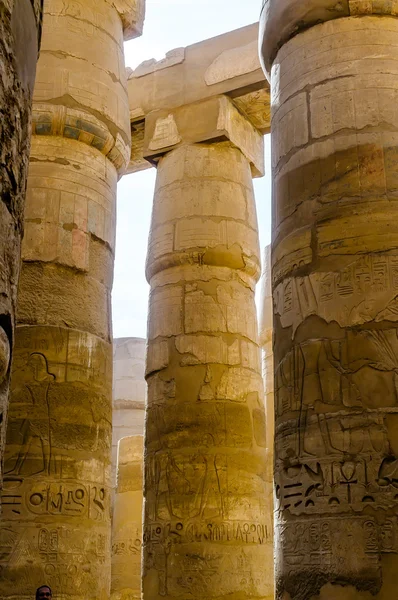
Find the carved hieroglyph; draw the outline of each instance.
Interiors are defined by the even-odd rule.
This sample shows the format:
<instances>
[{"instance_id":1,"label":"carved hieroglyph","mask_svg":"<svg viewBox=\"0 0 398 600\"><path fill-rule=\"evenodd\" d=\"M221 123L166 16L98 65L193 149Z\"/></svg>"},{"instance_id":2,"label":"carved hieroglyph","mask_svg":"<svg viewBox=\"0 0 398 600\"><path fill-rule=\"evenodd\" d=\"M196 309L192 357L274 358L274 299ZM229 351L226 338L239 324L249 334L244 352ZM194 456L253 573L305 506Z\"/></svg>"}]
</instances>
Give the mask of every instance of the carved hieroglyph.
<instances>
[{"instance_id":1,"label":"carved hieroglyph","mask_svg":"<svg viewBox=\"0 0 398 600\"><path fill-rule=\"evenodd\" d=\"M1 114L0 125L0 230L0 491L2 482L2 466L9 390L10 364L14 334L17 289L20 265L20 247L23 228L23 218L31 129L31 106L41 28L42 4L41 0L0 0L0 110Z\"/></svg>"},{"instance_id":2,"label":"carved hieroglyph","mask_svg":"<svg viewBox=\"0 0 398 600\"><path fill-rule=\"evenodd\" d=\"M210 144L184 145L167 154L159 163L147 263L147 276L151 286L149 316L147 371L148 403L146 421L143 590L145 600L166 600L189 597L193 600L233 598L272 599L272 570L271 511L266 500L266 435L263 385L261 376L254 294L254 287L259 275L259 255L256 214L249 160L229 142Z\"/></svg>"},{"instance_id":3,"label":"carved hieroglyph","mask_svg":"<svg viewBox=\"0 0 398 600\"><path fill-rule=\"evenodd\" d=\"M113 274L116 184L128 162L130 147L130 128L124 64L122 20L113 3L106 0L64 2L59 0L46 0L42 44L34 95L32 152L30 160L18 305L18 315L11 387L10 414L5 455L4 511L0 533L0 599L29 600L38 584L48 583L63 600L108 600L110 589L110 496L112 353L110 318L110 296ZM129 3L119 2L124 12Z\"/></svg>"},{"instance_id":4,"label":"carved hieroglyph","mask_svg":"<svg viewBox=\"0 0 398 600\"><path fill-rule=\"evenodd\" d=\"M113 368L113 400L112 423L112 485L115 485L116 479L118 443L121 438L136 435L143 435L144 425L146 393L145 366L146 340L141 338L121 338L114 339Z\"/></svg>"},{"instance_id":5,"label":"carved hieroglyph","mask_svg":"<svg viewBox=\"0 0 398 600\"><path fill-rule=\"evenodd\" d=\"M398 20L388 15L394 2L340 2L341 13L325 23L299 22L306 29L298 34L294 17L301 14L322 16L328 2L270 0L264 4L264 64L271 63L273 171L274 184L273 261L276 443L275 448L277 599L282 600L389 599L396 594L398 563L398 238L396 206L397 190L397 96ZM280 49L270 47L274 35L296 32Z\"/></svg>"},{"instance_id":6,"label":"carved hieroglyph","mask_svg":"<svg viewBox=\"0 0 398 600\"><path fill-rule=\"evenodd\" d=\"M110 548L109 458L111 409L109 400L112 359L110 344L94 335L60 327L18 326L14 355L10 409L4 470L3 511L0 535L0 598L29 598L40 583L47 582L67 598L95 598L90 589L106 590L109 585L108 567ZM103 592L98 592L98 598L106 598Z\"/></svg>"},{"instance_id":7,"label":"carved hieroglyph","mask_svg":"<svg viewBox=\"0 0 398 600\"><path fill-rule=\"evenodd\" d=\"M142 529L143 481L143 435L123 437L119 442L118 447L117 476L117 486L114 503L112 525L112 563L111 600L141 600L141 563Z\"/></svg>"}]
</instances>

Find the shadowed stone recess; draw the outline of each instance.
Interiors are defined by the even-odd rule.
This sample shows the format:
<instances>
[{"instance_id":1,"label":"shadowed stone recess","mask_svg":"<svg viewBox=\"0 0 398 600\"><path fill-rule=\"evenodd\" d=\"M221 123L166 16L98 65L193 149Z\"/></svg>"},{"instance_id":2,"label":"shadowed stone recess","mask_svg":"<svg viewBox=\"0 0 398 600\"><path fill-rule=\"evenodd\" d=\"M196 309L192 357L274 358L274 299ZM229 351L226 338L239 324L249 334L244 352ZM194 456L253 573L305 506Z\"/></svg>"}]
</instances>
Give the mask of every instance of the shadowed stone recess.
<instances>
[{"instance_id":1,"label":"shadowed stone recess","mask_svg":"<svg viewBox=\"0 0 398 600\"><path fill-rule=\"evenodd\" d=\"M270 72L272 94L273 214L272 274L274 318L275 394L275 495L276 596L278 600L387 600L395 595L398 564L398 326L398 309L397 148L397 93L398 23L395 2L357 1L339 2L325 17L331 1L268 0L263 11L263 60ZM319 23L303 17L308 12L318 15ZM280 37L273 49L268 47L272 35Z\"/></svg>"},{"instance_id":2,"label":"shadowed stone recess","mask_svg":"<svg viewBox=\"0 0 398 600\"><path fill-rule=\"evenodd\" d=\"M0 491L2 484L2 464L7 417L10 371L16 308L16 297L20 265L20 247L23 230L23 218L31 129L31 105L41 31L42 5L41 0L0 0L0 152L0 187L1 191L0 206Z\"/></svg>"}]
</instances>

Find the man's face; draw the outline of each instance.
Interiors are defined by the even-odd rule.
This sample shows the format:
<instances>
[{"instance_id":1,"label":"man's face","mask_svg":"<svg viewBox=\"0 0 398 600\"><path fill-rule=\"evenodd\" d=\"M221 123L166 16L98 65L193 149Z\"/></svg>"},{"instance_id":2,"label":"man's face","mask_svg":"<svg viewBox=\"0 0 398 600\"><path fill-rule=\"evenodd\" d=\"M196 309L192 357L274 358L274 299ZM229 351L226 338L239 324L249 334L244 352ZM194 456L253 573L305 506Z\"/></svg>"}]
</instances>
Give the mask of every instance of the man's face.
<instances>
[{"instance_id":1,"label":"man's face","mask_svg":"<svg viewBox=\"0 0 398 600\"><path fill-rule=\"evenodd\" d=\"M52 597L52 595L50 589L46 587L45 587L41 589L40 589L38 597L41 599L51 599Z\"/></svg>"}]
</instances>

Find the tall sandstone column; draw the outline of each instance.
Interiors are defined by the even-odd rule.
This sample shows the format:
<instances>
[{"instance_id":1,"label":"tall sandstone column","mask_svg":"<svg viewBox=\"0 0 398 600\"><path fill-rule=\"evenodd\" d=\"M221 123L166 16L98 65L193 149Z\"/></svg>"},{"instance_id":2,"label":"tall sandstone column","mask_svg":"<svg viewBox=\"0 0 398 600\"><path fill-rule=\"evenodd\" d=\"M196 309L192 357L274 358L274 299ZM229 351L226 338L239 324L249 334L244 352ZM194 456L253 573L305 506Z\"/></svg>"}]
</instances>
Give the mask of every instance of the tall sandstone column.
<instances>
[{"instance_id":1,"label":"tall sandstone column","mask_svg":"<svg viewBox=\"0 0 398 600\"><path fill-rule=\"evenodd\" d=\"M397 147L398 143L397 85L398 65L398 25L396 3L387 1L269 0L264 4L262 50L265 69L270 77L272 93L273 201L273 239L272 262L275 338L276 443L275 478L277 501L276 544L277 596L278 600L388 600L396 595L398 560L398 209Z\"/></svg>"},{"instance_id":2,"label":"tall sandstone column","mask_svg":"<svg viewBox=\"0 0 398 600\"><path fill-rule=\"evenodd\" d=\"M7 414L11 361L16 309L16 296L20 266L20 247L23 228L23 213L25 201L26 182L31 132L31 106L41 32L42 4L41 0L0 0L0 109L1 113L0 126L0 310L0 491L2 483L2 466Z\"/></svg>"},{"instance_id":3,"label":"tall sandstone column","mask_svg":"<svg viewBox=\"0 0 398 600\"><path fill-rule=\"evenodd\" d=\"M259 256L256 213L249 160L239 147L229 141L218 142L214 142L183 145L165 155L159 162L147 264L147 276L151 286L149 316L147 373L148 399L146 423L143 592L145 600L172 599L188 596L193 599L250 598L269 599L273 556L268 543L272 520L265 499L265 416L253 288L259 276ZM236 124L250 133L250 127L226 98L216 103L220 110L231 110ZM188 123L211 118L211 107L194 106ZM253 139L260 141L260 136L253 130Z\"/></svg>"},{"instance_id":4,"label":"tall sandstone column","mask_svg":"<svg viewBox=\"0 0 398 600\"><path fill-rule=\"evenodd\" d=\"M18 316L11 386L10 412L5 456L4 509L1 537L0 599L29 599L38 585L48 583L63 598L77 600L107 600L110 590L110 478L112 359L110 316L110 295L113 271L116 195L116 183L128 161L130 150L130 131L123 49L123 34L134 37L137 5L133 2L47 0L45 7L42 50L34 95L33 134L26 209L26 232L22 251L23 261L19 291Z\"/></svg>"},{"instance_id":5,"label":"tall sandstone column","mask_svg":"<svg viewBox=\"0 0 398 600\"><path fill-rule=\"evenodd\" d=\"M130 74L128 85L133 137L130 170L140 170L154 164L158 168L147 263L147 278L151 285L146 373L148 389L145 435L143 600L271 600L273 596L272 519L266 496L266 428L254 292L260 269L256 211L251 177L264 174L263 134L269 130L269 89L258 58L258 28L256 24L168 53L163 61L146 61Z\"/></svg>"},{"instance_id":6,"label":"tall sandstone column","mask_svg":"<svg viewBox=\"0 0 398 600\"><path fill-rule=\"evenodd\" d=\"M118 445L117 470L117 484L114 502L112 525L112 569L111 600L141 600L141 565L142 531L143 479L143 435L120 438Z\"/></svg>"}]
</instances>

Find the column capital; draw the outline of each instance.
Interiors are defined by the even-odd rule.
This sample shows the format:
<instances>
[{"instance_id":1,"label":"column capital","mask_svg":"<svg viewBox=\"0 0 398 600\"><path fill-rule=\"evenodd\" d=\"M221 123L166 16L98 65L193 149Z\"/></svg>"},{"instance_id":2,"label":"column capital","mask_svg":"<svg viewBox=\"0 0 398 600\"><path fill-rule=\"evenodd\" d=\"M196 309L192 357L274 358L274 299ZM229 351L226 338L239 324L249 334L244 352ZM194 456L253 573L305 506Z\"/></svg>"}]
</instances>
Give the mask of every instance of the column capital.
<instances>
[{"instance_id":1,"label":"column capital","mask_svg":"<svg viewBox=\"0 0 398 600\"><path fill-rule=\"evenodd\" d=\"M118 12L122 20L124 37L125 41L127 41L141 36L143 32L143 28L145 17L145 0L112 0L112 3Z\"/></svg>"},{"instance_id":2,"label":"column capital","mask_svg":"<svg viewBox=\"0 0 398 600\"><path fill-rule=\"evenodd\" d=\"M130 71L128 82L130 117L132 125L132 154L128 172L134 172L149 167L156 162L156 156L168 151L177 144L205 141L210 142L220 136L237 143L230 135L232 126L229 122L228 134L220 133L221 121L217 127L217 114L239 115L233 121L239 121L247 131L254 131L253 139L269 131L270 125L270 110L269 87L262 70L258 56L258 24L254 24L182 49L171 50L162 61L149 60L143 63L134 71ZM165 130L169 128L168 137L175 138L172 144L162 145L159 139L153 141L154 124L159 118L168 119L159 124ZM264 167L250 157L258 176ZM200 122L187 121L187 115L200 115ZM192 135L195 128L201 128L201 135ZM177 132L172 120L177 124ZM157 138L161 132L158 127ZM210 114L204 112L209 108Z\"/></svg>"},{"instance_id":3,"label":"column capital","mask_svg":"<svg viewBox=\"0 0 398 600\"><path fill-rule=\"evenodd\" d=\"M394 16L398 15L398 9L395 2L388 0L342 0L338 2L334 0L264 0L260 21L260 53L264 70L268 76L274 60L280 47L299 32L319 23L339 18L352 16L389 14Z\"/></svg>"},{"instance_id":4,"label":"column capital","mask_svg":"<svg viewBox=\"0 0 398 600\"><path fill-rule=\"evenodd\" d=\"M81 142L104 154L121 175L129 162L131 142L129 115L126 93L126 71L119 66L124 63L122 22L119 15L130 6L131 10L128 14L133 17L133 3L137 9L144 3L138 1L94 0L80 4L76 2L63 3L56 0L50 0L45 3L42 44L33 97L32 120L32 134L35 138L53 136ZM127 29L123 21L124 35Z\"/></svg>"},{"instance_id":5,"label":"column capital","mask_svg":"<svg viewBox=\"0 0 398 600\"><path fill-rule=\"evenodd\" d=\"M194 143L228 141L232 142L242 153L250 163L253 177L262 177L264 173L264 151L263 136L238 110L230 99L225 96L218 96L195 104L187 105L171 110L160 110L152 113L146 118L143 152L144 158L155 165L160 157L181 145Z\"/></svg>"}]
</instances>

